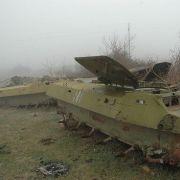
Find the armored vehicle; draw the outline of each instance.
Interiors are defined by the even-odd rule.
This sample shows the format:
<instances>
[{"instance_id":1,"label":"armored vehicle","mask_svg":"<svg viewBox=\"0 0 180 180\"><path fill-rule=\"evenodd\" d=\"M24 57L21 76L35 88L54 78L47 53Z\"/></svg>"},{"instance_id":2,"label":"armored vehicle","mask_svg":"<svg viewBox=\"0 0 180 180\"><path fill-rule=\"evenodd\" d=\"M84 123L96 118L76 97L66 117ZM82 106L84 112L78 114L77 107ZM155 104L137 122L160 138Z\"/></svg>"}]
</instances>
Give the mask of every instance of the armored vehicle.
<instances>
[{"instance_id":1,"label":"armored vehicle","mask_svg":"<svg viewBox=\"0 0 180 180\"><path fill-rule=\"evenodd\" d=\"M26 85L9 87L4 88L0 88L0 106L4 106L23 107L29 107L47 105L54 104L55 102L54 100L46 95L46 91L49 85L49 83L36 82L31 84Z\"/></svg>"},{"instance_id":2,"label":"armored vehicle","mask_svg":"<svg viewBox=\"0 0 180 180\"><path fill-rule=\"evenodd\" d=\"M47 89L47 95L54 98L58 101L59 112L63 115L63 121L66 127L73 128L77 128L83 123L93 128L90 134L95 130L98 130L110 136L130 145L131 147L127 152L131 150L137 149L142 152L143 157L150 162L174 165L180 165L180 91L172 91L164 81L161 81L160 75L163 71L165 75L170 67L170 63L164 63L153 66L152 68L148 70L143 82L139 75L138 70L129 70L111 58L104 56L96 56L92 57L79 57L74 59L91 72L96 75L98 79L97 83L88 83L66 80L53 84Z\"/></svg>"}]
</instances>

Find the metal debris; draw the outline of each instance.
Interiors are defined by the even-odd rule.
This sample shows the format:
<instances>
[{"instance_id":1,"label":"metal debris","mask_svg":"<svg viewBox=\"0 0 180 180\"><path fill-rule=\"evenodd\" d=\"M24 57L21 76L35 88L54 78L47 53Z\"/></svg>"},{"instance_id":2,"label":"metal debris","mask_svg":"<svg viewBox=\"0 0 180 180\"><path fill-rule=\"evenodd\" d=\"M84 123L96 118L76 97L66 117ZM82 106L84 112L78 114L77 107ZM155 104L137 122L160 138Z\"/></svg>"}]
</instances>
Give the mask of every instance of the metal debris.
<instances>
[{"instance_id":1,"label":"metal debris","mask_svg":"<svg viewBox=\"0 0 180 180\"><path fill-rule=\"evenodd\" d=\"M65 164L61 161L48 161L46 162L41 162L41 165L38 169L37 167L37 172L40 172L42 175L47 176L51 176L56 177L60 176L67 175L69 171L69 166Z\"/></svg>"}]
</instances>

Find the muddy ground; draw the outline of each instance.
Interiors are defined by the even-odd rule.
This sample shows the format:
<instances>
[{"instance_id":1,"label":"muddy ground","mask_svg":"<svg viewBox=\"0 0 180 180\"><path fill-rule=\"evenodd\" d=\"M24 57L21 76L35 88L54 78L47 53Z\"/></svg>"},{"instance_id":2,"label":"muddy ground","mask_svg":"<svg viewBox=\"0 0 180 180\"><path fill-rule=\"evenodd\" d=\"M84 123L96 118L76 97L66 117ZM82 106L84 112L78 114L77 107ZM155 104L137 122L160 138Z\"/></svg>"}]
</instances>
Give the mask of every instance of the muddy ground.
<instances>
[{"instance_id":1,"label":"muddy ground","mask_svg":"<svg viewBox=\"0 0 180 180\"><path fill-rule=\"evenodd\" d=\"M51 176L45 177L39 172L36 171L42 161L61 161L70 167L67 175L60 176L56 179L79 180L121 180L163 179L179 179L180 175L180 170L161 166L156 166L149 164L134 164L132 157L118 157L115 155L128 147L124 144L119 142L113 141L103 144L98 144L99 140L103 139L103 135L97 133L93 136L89 138L83 138L86 130L83 128L76 132L71 132L64 129L63 126L58 123L59 119L59 115L57 115L55 109L28 109L1 108L0 111L0 180L7 180L16 179L20 180L43 179L45 178L50 179L55 179Z\"/></svg>"}]
</instances>

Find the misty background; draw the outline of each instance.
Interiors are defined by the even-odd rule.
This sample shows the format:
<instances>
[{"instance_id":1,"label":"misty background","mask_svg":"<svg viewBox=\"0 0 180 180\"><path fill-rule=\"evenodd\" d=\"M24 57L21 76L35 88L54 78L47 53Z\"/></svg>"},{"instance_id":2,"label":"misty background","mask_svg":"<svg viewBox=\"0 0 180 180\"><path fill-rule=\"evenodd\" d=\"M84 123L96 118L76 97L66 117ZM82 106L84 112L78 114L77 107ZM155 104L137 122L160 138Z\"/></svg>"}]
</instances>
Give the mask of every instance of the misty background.
<instances>
[{"instance_id":1,"label":"misty background","mask_svg":"<svg viewBox=\"0 0 180 180\"><path fill-rule=\"evenodd\" d=\"M73 58L77 56L84 56L104 54L104 48L103 39L112 37L115 33L121 42L127 41L128 29L128 22L130 25L130 32L133 37L131 55L130 57L145 60L151 57L163 61L169 60L170 56L170 50L180 46L179 36L180 28L180 13L179 9L180 5L180 0L0 0L0 80L16 75L37 76L41 76L47 74L47 67L55 67L64 68L70 71L74 71L77 67L74 62Z\"/></svg>"}]
</instances>

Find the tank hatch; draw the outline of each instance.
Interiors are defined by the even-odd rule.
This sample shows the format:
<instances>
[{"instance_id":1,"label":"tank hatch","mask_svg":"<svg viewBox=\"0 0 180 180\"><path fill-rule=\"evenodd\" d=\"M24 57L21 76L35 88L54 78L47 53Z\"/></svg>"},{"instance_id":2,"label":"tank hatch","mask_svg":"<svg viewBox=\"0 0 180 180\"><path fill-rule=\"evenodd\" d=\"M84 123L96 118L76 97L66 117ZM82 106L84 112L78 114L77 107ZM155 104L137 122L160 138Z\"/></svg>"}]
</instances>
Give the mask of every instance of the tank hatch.
<instances>
[{"instance_id":1,"label":"tank hatch","mask_svg":"<svg viewBox=\"0 0 180 180\"><path fill-rule=\"evenodd\" d=\"M76 57L75 59L76 61L87 69L98 77L98 80L106 84L117 84L123 86L132 86L135 88L139 87L138 86L138 82L136 77L127 69L122 65L113 59L109 57L105 56L91 56L89 57Z\"/></svg>"},{"instance_id":2,"label":"tank hatch","mask_svg":"<svg viewBox=\"0 0 180 180\"><path fill-rule=\"evenodd\" d=\"M171 65L171 63L167 62L160 62L162 63L157 63L152 66L146 66L138 67L131 69L130 70L131 73L135 76L136 76L137 79L143 81L147 81L147 82L160 80L160 81L165 78L166 78L169 72Z\"/></svg>"},{"instance_id":3,"label":"tank hatch","mask_svg":"<svg viewBox=\"0 0 180 180\"><path fill-rule=\"evenodd\" d=\"M145 77L144 80L147 81L151 81L160 80L167 76L169 72L171 65L171 63L167 62L161 62L163 63L158 63L153 66L153 67Z\"/></svg>"}]
</instances>

